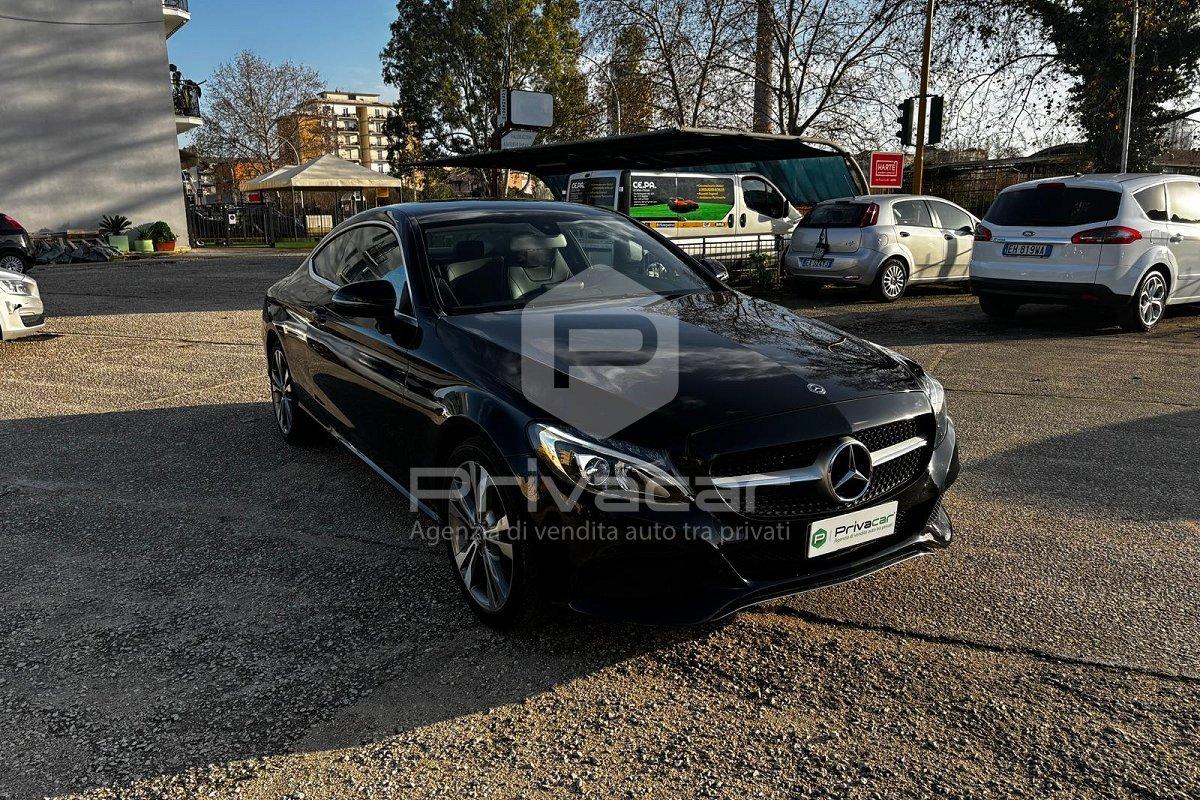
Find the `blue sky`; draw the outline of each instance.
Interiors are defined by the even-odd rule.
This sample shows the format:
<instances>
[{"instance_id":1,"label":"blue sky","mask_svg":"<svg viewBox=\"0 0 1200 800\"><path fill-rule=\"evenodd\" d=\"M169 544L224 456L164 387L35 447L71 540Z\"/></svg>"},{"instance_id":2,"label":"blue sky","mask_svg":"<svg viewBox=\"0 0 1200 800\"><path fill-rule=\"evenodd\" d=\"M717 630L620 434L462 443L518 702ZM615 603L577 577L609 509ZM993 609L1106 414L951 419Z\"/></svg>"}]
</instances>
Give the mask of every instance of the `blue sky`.
<instances>
[{"instance_id":1,"label":"blue sky","mask_svg":"<svg viewBox=\"0 0 1200 800\"><path fill-rule=\"evenodd\" d=\"M382 93L387 100L394 99L394 94L383 85L378 54L387 42L396 11L395 0L190 0L192 20L168 41L169 57L187 77L201 82L221 63L243 49L251 49L275 63L288 59L317 68L329 88Z\"/></svg>"}]
</instances>

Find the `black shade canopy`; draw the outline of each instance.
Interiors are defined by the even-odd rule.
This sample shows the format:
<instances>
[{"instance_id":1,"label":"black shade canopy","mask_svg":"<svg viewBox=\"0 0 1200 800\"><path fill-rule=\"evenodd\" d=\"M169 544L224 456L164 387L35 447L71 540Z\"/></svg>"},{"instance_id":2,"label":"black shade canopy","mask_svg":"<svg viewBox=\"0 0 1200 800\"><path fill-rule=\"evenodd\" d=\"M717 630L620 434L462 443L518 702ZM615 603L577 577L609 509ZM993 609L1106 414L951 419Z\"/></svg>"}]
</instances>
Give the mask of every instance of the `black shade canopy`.
<instances>
[{"instance_id":1,"label":"black shade canopy","mask_svg":"<svg viewBox=\"0 0 1200 800\"><path fill-rule=\"evenodd\" d=\"M536 175L557 191L561 191L564 175L576 172L607 169L689 170L716 165L736 165L741 169L765 172L774 179L783 163L817 159L836 159L846 162L839 190L821 194L835 196L865 191L866 181L860 168L843 148L825 140L769 134L695 128L668 128L648 132L433 159L412 165L420 168L445 167L518 170ZM786 186L781 186L792 201L825 199L821 197L797 197L812 192L789 192Z\"/></svg>"},{"instance_id":2,"label":"black shade canopy","mask_svg":"<svg viewBox=\"0 0 1200 800\"><path fill-rule=\"evenodd\" d=\"M850 155L833 142L780 135L693 128L667 128L648 132L441 158L418 163L418 167L453 167L509 169L542 174L601 169L648 169L665 170L688 167L701 163L732 163Z\"/></svg>"}]
</instances>

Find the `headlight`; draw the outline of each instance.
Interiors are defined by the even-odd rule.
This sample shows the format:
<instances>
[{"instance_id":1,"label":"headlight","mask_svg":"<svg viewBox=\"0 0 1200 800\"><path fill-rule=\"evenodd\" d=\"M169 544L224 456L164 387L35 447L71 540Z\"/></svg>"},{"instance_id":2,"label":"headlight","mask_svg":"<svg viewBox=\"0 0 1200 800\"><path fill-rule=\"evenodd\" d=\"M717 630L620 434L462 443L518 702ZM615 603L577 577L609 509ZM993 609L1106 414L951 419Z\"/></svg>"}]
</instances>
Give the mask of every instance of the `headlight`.
<instances>
[{"instance_id":1,"label":"headlight","mask_svg":"<svg viewBox=\"0 0 1200 800\"><path fill-rule=\"evenodd\" d=\"M0 290L12 295L19 296L32 296L32 290L28 282L17 280L0 280Z\"/></svg>"},{"instance_id":2,"label":"headlight","mask_svg":"<svg viewBox=\"0 0 1200 800\"><path fill-rule=\"evenodd\" d=\"M542 458L557 472L571 482L601 496L626 500L640 500L661 503L685 502L689 495L685 486L671 474L665 454L624 444L618 449L587 440L581 436L547 425L535 424L530 427L531 439Z\"/></svg>"},{"instance_id":3,"label":"headlight","mask_svg":"<svg viewBox=\"0 0 1200 800\"><path fill-rule=\"evenodd\" d=\"M946 412L946 402L944 386L932 376L922 373L921 378L922 388L928 396L937 422L937 429L935 446L941 443L948 429L948 416Z\"/></svg>"}]
</instances>

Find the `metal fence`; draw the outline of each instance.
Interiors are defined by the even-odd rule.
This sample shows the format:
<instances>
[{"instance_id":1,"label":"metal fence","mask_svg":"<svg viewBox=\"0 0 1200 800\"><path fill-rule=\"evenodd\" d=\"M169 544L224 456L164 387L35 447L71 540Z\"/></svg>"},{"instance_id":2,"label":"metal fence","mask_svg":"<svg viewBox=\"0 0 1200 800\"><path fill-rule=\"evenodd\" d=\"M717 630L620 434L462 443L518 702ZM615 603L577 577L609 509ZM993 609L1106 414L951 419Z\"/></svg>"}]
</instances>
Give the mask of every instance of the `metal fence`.
<instances>
[{"instance_id":1,"label":"metal fence","mask_svg":"<svg viewBox=\"0 0 1200 800\"><path fill-rule=\"evenodd\" d=\"M698 258L712 259L723 262L734 278L753 269L752 257L759 253L764 254L773 262L777 262L780 255L787 247L788 238L769 234L758 235L716 236L687 240L676 240L676 244L691 256Z\"/></svg>"},{"instance_id":2,"label":"metal fence","mask_svg":"<svg viewBox=\"0 0 1200 800\"><path fill-rule=\"evenodd\" d=\"M291 246L301 247L314 245L327 230L309 230L306 216L294 216L273 205L261 203L191 206L187 210L189 239L194 247L219 246L229 247L242 246Z\"/></svg>"}]
</instances>

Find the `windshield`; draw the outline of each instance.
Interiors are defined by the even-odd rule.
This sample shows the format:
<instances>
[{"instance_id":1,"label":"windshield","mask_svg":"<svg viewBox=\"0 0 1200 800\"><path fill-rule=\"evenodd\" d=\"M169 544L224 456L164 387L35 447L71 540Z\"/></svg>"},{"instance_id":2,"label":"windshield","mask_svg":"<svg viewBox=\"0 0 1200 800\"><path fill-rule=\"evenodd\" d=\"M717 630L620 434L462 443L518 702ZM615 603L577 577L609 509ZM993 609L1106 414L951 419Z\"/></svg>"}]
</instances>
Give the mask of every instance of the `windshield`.
<instances>
[{"instance_id":1,"label":"windshield","mask_svg":"<svg viewBox=\"0 0 1200 800\"><path fill-rule=\"evenodd\" d=\"M517 309L546 294L546 302L557 304L640 296L673 297L714 288L676 254L639 225L618 217L608 218L584 217L560 212L537 211L518 214L494 214L424 227L424 240L435 283L447 311Z\"/></svg>"},{"instance_id":2,"label":"windshield","mask_svg":"<svg viewBox=\"0 0 1200 800\"><path fill-rule=\"evenodd\" d=\"M816 205L800 224L807 227L858 227L864 213L865 205L845 202Z\"/></svg>"},{"instance_id":3,"label":"windshield","mask_svg":"<svg viewBox=\"0 0 1200 800\"><path fill-rule=\"evenodd\" d=\"M1002 226L1016 226L1069 227L1109 221L1117 217L1121 196L1119 192L1101 189L1044 185L1006 192L998 196L985 216L985 221Z\"/></svg>"}]
</instances>

